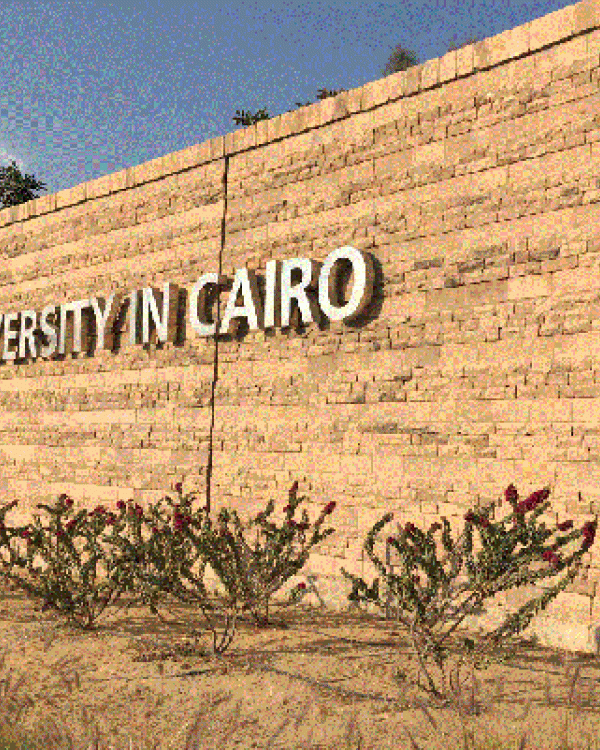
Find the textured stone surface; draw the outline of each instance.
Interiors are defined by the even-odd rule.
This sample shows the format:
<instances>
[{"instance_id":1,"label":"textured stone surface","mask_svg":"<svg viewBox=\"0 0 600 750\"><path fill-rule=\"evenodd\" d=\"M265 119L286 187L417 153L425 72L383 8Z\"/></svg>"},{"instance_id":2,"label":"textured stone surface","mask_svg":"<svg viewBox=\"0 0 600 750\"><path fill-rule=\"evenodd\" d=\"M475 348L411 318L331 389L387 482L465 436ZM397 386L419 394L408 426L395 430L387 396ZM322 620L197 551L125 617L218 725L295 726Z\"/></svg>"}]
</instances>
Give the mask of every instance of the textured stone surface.
<instances>
[{"instance_id":1,"label":"textured stone surface","mask_svg":"<svg viewBox=\"0 0 600 750\"><path fill-rule=\"evenodd\" d=\"M85 507L132 497L143 504L162 498L176 480L205 495L213 407L210 402L216 362L211 501L254 516L273 497L279 519L292 481L298 480L312 519L330 499L339 504L330 519L337 532L321 544L306 566L317 594L333 606L346 606L347 585L339 576L339 567L371 577L376 571L361 546L370 527L389 510L397 521L429 525L442 514L460 531L464 512L477 502L499 501L510 482L523 496L550 485L554 522L572 518L577 526L594 517L600 503L599 262L600 166L600 3L585 1L403 72L244 129L0 213L0 311L8 313L171 282L189 290L202 273L246 267L263 275L266 261L301 256L321 261L333 250L347 244L372 254L378 267L373 305L357 325L333 323L199 340L188 325L184 345L123 346L118 352L0 364L0 477L5 501L22 501L8 521L29 518L37 503L52 502L64 491ZM558 642L571 626L582 640L596 621L599 556L592 547L586 570L535 623Z\"/></svg>"}]
</instances>

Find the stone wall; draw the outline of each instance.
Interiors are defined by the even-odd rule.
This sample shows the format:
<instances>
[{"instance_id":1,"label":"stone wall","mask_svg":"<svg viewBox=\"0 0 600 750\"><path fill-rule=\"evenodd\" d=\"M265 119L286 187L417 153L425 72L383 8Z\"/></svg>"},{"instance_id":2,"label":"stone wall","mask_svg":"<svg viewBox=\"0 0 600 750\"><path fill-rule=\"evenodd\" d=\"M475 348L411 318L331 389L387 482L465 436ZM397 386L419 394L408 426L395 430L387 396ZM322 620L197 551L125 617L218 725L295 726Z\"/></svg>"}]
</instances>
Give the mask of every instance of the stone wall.
<instances>
[{"instance_id":1,"label":"stone wall","mask_svg":"<svg viewBox=\"0 0 600 750\"><path fill-rule=\"evenodd\" d=\"M217 271L231 278L241 266L262 273L268 260L305 257L321 262L334 249L348 245L370 254L376 266L375 295L369 310L354 323L329 322L202 338L191 332L178 344L123 345L117 350L0 364L0 485L7 500L22 501L9 520L29 519L37 502L53 502L64 491L82 508L133 498L142 505L165 496L175 481L206 494L210 445L213 460L210 488L213 509L227 505L248 518L276 499L279 518L294 479L313 519L328 500L338 504L330 519L337 532L321 544L298 579L312 581L312 600L345 607L349 586L339 575L340 566L371 579L375 570L361 548L369 528L389 510L397 521L426 525L445 514L457 530L468 507L501 499L512 482L523 496L550 485L551 522L571 518L578 527L594 517L600 503L599 383L600 273L600 1L575 5L386 78L159 159L0 212L0 309L4 314L173 282L189 289L203 272ZM593 650L598 617L599 543L587 554L585 571L534 623L543 643ZM518 599L497 600L510 608Z\"/></svg>"}]
</instances>

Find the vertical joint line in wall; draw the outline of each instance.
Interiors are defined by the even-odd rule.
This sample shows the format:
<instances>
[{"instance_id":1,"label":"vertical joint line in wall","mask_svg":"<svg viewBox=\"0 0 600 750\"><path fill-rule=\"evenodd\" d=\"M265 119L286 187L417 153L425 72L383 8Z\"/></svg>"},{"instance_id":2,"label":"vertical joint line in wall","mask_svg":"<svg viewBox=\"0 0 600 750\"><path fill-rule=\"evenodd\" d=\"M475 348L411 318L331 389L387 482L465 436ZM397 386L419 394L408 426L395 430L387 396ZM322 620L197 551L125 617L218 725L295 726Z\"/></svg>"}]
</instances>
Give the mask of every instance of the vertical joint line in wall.
<instances>
[{"instance_id":1,"label":"vertical joint line in wall","mask_svg":"<svg viewBox=\"0 0 600 750\"><path fill-rule=\"evenodd\" d=\"M211 507L211 485L213 462L213 435L215 416L215 393L218 376L218 340L220 325L220 303L221 287L219 283L217 286L217 310L215 323L213 377L211 388L210 410L211 414L211 420L209 433L208 450L208 457L206 477L206 510L210 513ZM223 212L221 222L221 236L218 265L218 275L220 279L222 272L222 264L226 233L227 195L227 179L228 173L229 155L225 155L224 159L223 186Z\"/></svg>"}]
</instances>

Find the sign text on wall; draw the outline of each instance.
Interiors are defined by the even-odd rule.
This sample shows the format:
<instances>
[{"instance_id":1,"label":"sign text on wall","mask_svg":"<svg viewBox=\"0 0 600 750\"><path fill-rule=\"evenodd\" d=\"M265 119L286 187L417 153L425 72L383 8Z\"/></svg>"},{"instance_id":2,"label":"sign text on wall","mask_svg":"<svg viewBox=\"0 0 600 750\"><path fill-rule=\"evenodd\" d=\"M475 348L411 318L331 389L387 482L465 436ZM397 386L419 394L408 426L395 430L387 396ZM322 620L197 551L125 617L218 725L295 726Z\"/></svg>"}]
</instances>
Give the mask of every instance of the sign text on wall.
<instances>
[{"instance_id":1,"label":"sign text on wall","mask_svg":"<svg viewBox=\"0 0 600 750\"><path fill-rule=\"evenodd\" d=\"M271 260L266 263L264 306L260 296L255 272L238 268L232 283L227 277L213 273L203 274L190 291L189 323L200 337L215 336L217 323L206 323L207 288L211 285L231 290L218 333L227 334L232 323L237 328L237 319L246 319L250 330L289 326L293 299L297 302L303 324L320 321L320 311L333 321L351 320L360 315L372 300L374 275L373 262L370 256L350 246L346 246L331 252L322 264L305 258L295 258L283 261ZM67 331L71 332L71 352L87 351L95 322L95 349L113 349L119 319L125 306L129 313L129 344L150 343L150 317L155 327L157 339L162 343L175 340L179 310L179 286L166 281L161 292L150 287L137 291L125 296L112 294L108 299L97 297L44 307L39 317L33 309L0 315L3 331L1 356L3 360L47 358L66 353ZM346 260L352 265L353 285L348 301L341 306L334 302L341 269L339 260ZM293 285L291 278L295 269L301 272L302 279ZM55 324L57 306L59 310L58 338ZM244 299L241 305L236 304L239 293ZM139 341L139 322L142 326L142 342ZM17 351L9 349L12 343L17 345ZM19 330L11 329L16 321ZM197 315L200 306L202 319ZM86 326L81 326L85 316Z\"/></svg>"}]
</instances>

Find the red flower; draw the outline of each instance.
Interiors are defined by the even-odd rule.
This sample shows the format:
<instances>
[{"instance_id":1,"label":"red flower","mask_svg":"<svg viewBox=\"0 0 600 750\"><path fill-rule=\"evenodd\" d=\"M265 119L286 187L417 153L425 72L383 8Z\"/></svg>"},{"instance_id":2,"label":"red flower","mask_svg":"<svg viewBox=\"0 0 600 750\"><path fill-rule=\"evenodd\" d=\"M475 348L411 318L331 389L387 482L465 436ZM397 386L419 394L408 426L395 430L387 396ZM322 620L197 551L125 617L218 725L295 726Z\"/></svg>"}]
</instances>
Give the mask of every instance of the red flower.
<instances>
[{"instance_id":1,"label":"red flower","mask_svg":"<svg viewBox=\"0 0 600 750\"><path fill-rule=\"evenodd\" d=\"M182 491L182 484L183 483L179 482L174 485L175 492L181 493Z\"/></svg>"},{"instance_id":2,"label":"red flower","mask_svg":"<svg viewBox=\"0 0 600 750\"><path fill-rule=\"evenodd\" d=\"M57 531L57 537L60 538L64 537L64 532L63 530L59 528Z\"/></svg>"},{"instance_id":3,"label":"red flower","mask_svg":"<svg viewBox=\"0 0 600 750\"><path fill-rule=\"evenodd\" d=\"M299 524L298 523L297 527L300 531L304 531L308 529L310 525L308 522L303 522Z\"/></svg>"},{"instance_id":4,"label":"red flower","mask_svg":"<svg viewBox=\"0 0 600 750\"><path fill-rule=\"evenodd\" d=\"M96 507L93 512L95 514L101 514L106 513L106 509L101 505L100 505Z\"/></svg>"},{"instance_id":5,"label":"red flower","mask_svg":"<svg viewBox=\"0 0 600 750\"><path fill-rule=\"evenodd\" d=\"M294 529L297 525L297 522L292 519L289 519L287 522L288 526L294 527Z\"/></svg>"},{"instance_id":6,"label":"red flower","mask_svg":"<svg viewBox=\"0 0 600 750\"><path fill-rule=\"evenodd\" d=\"M297 588L302 589L306 589L306 583L302 582L300 582L299 584L298 582Z\"/></svg>"},{"instance_id":7,"label":"red flower","mask_svg":"<svg viewBox=\"0 0 600 750\"><path fill-rule=\"evenodd\" d=\"M557 528L561 531L563 531L567 530L573 526L573 522L572 520L568 520L558 524Z\"/></svg>"},{"instance_id":8,"label":"red flower","mask_svg":"<svg viewBox=\"0 0 600 750\"><path fill-rule=\"evenodd\" d=\"M442 524L438 522L435 522L435 523L431 525L429 531L432 533L436 531L438 529L442 528Z\"/></svg>"},{"instance_id":9,"label":"red flower","mask_svg":"<svg viewBox=\"0 0 600 750\"><path fill-rule=\"evenodd\" d=\"M296 498L296 494L298 489L298 481L294 481L293 485L292 486L289 491L289 499L291 500Z\"/></svg>"},{"instance_id":10,"label":"red flower","mask_svg":"<svg viewBox=\"0 0 600 750\"><path fill-rule=\"evenodd\" d=\"M474 523L477 520L475 515L474 515L472 511L469 511L466 515L465 513L464 519L468 522Z\"/></svg>"},{"instance_id":11,"label":"red flower","mask_svg":"<svg viewBox=\"0 0 600 750\"><path fill-rule=\"evenodd\" d=\"M408 522L405 527L405 532L407 533L411 533L415 531L415 525L410 522Z\"/></svg>"},{"instance_id":12,"label":"red flower","mask_svg":"<svg viewBox=\"0 0 600 750\"><path fill-rule=\"evenodd\" d=\"M589 521L584 524L581 533L584 538L584 541L581 547L586 550L590 548L593 543L595 536L596 531L597 521Z\"/></svg>"},{"instance_id":13,"label":"red flower","mask_svg":"<svg viewBox=\"0 0 600 750\"><path fill-rule=\"evenodd\" d=\"M135 511L139 518L142 518L143 516L143 509L136 503L135 507Z\"/></svg>"},{"instance_id":14,"label":"red flower","mask_svg":"<svg viewBox=\"0 0 600 750\"><path fill-rule=\"evenodd\" d=\"M111 514L107 517L106 522L107 524L111 525L115 523L116 519L117 518L113 515L115 514Z\"/></svg>"},{"instance_id":15,"label":"red flower","mask_svg":"<svg viewBox=\"0 0 600 750\"><path fill-rule=\"evenodd\" d=\"M544 502L549 496L550 492L550 488L544 488L533 493L525 500L520 503L516 506L516 512L521 513L535 509L539 504Z\"/></svg>"},{"instance_id":16,"label":"red flower","mask_svg":"<svg viewBox=\"0 0 600 750\"><path fill-rule=\"evenodd\" d=\"M518 499L518 493L515 486L512 484L505 490L505 499L513 505Z\"/></svg>"},{"instance_id":17,"label":"red flower","mask_svg":"<svg viewBox=\"0 0 600 750\"><path fill-rule=\"evenodd\" d=\"M286 505L283 509L283 512L286 513L291 510L291 506L290 505Z\"/></svg>"},{"instance_id":18,"label":"red flower","mask_svg":"<svg viewBox=\"0 0 600 750\"><path fill-rule=\"evenodd\" d=\"M62 498L64 502L67 507L71 507L72 506L74 501L69 497L66 495L61 495L61 500Z\"/></svg>"},{"instance_id":19,"label":"red flower","mask_svg":"<svg viewBox=\"0 0 600 750\"><path fill-rule=\"evenodd\" d=\"M485 518L484 516L480 516L479 518L479 522L481 525L482 526L486 528L490 527L490 523L489 519Z\"/></svg>"},{"instance_id":20,"label":"red flower","mask_svg":"<svg viewBox=\"0 0 600 750\"><path fill-rule=\"evenodd\" d=\"M30 537L31 531L27 529L24 529L20 534L21 538L25 538L26 539Z\"/></svg>"},{"instance_id":21,"label":"red flower","mask_svg":"<svg viewBox=\"0 0 600 750\"><path fill-rule=\"evenodd\" d=\"M65 528L69 530L73 528L76 524L76 520L75 519L71 519L73 520L68 521L65 527Z\"/></svg>"},{"instance_id":22,"label":"red flower","mask_svg":"<svg viewBox=\"0 0 600 750\"><path fill-rule=\"evenodd\" d=\"M159 529L155 526L152 526L152 530L154 533L158 533Z\"/></svg>"},{"instance_id":23,"label":"red flower","mask_svg":"<svg viewBox=\"0 0 600 750\"><path fill-rule=\"evenodd\" d=\"M547 561L552 562L555 567L559 566L561 562L561 557L554 552L557 547L556 545L551 549L545 550L542 555L542 558Z\"/></svg>"},{"instance_id":24,"label":"red flower","mask_svg":"<svg viewBox=\"0 0 600 750\"><path fill-rule=\"evenodd\" d=\"M387 540L387 542L391 544L392 543L396 540L392 537L388 537Z\"/></svg>"},{"instance_id":25,"label":"red flower","mask_svg":"<svg viewBox=\"0 0 600 750\"><path fill-rule=\"evenodd\" d=\"M120 500L116 503L117 508L121 510L125 509L126 505L124 501Z\"/></svg>"},{"instance_id":26,"label":"red flower","mask_svg":"<svg viewBox=\"0 0 600 750\"><path fill-rule=\"evenodd\" d=\"M64 493L59 496L59 502L63 502L69 497Z\"/></svg>"},{"instance_id":27,"label":"red flower","mask_svg":"<svg viewBox=\"0 0 600 750\"><path fill-rule=\"evenodd\" d=\"M335 501L331 501L325 506L324 510L324 514L326 515L331 514L336 506L336 502Z\"/></svg>"}]
</instances>

